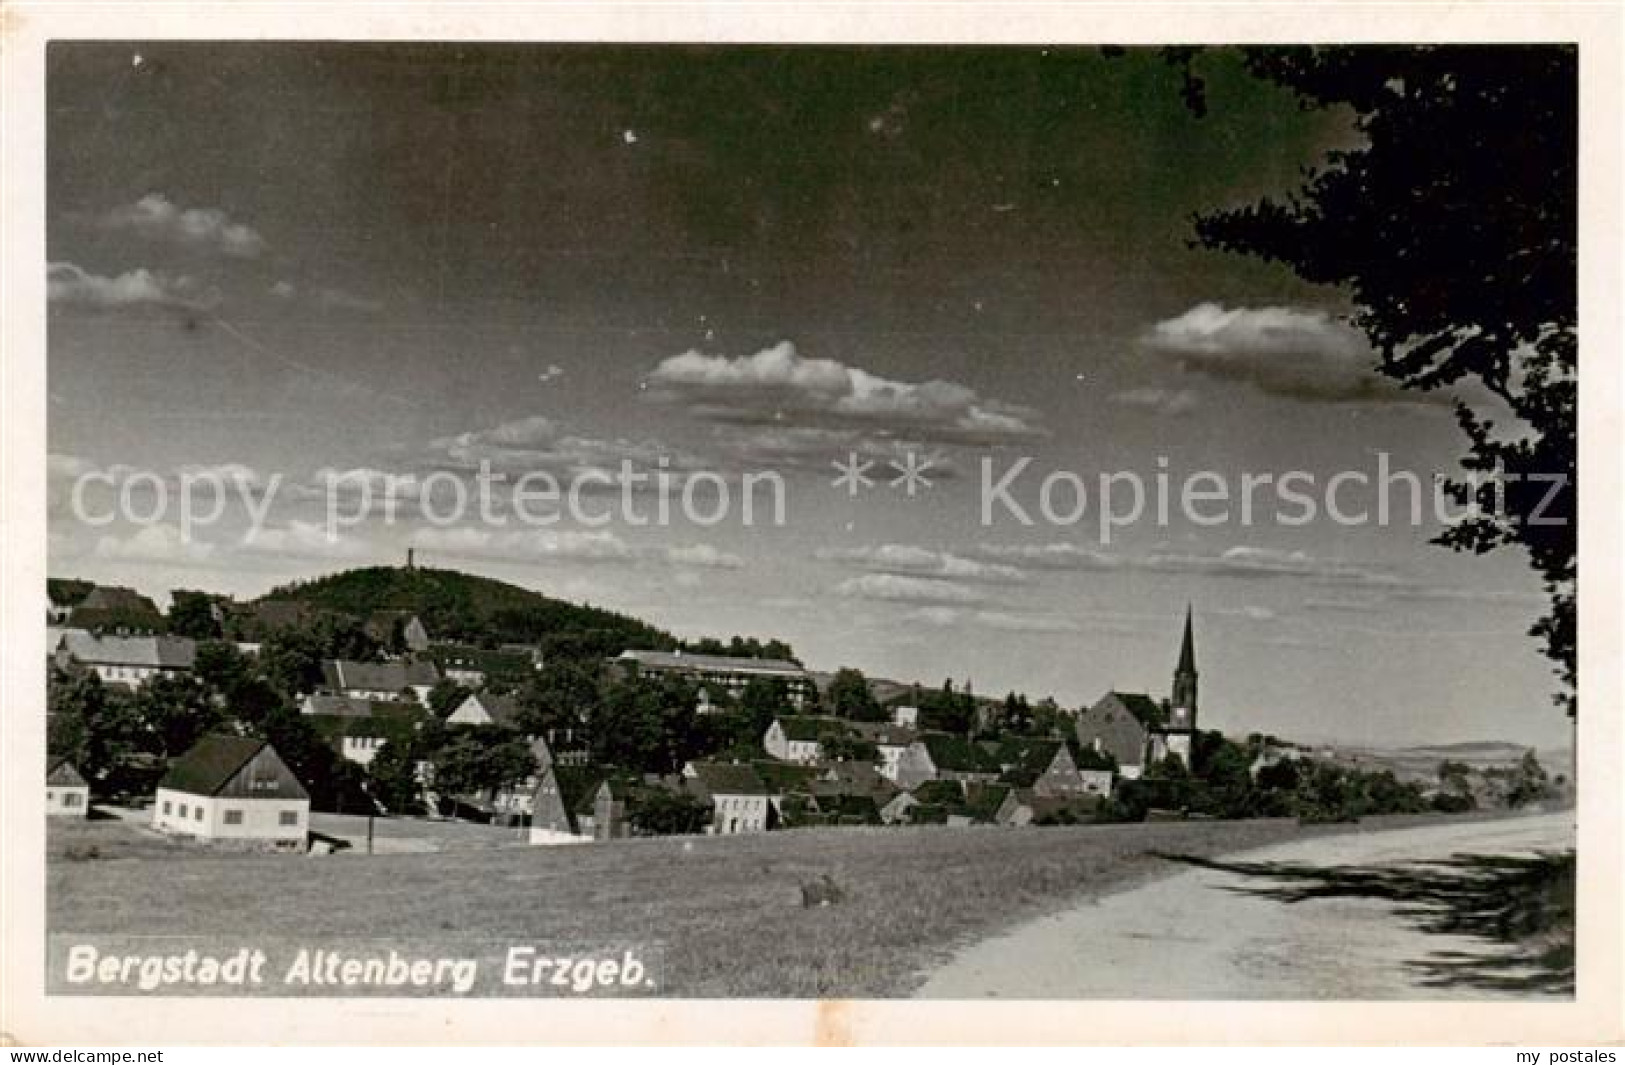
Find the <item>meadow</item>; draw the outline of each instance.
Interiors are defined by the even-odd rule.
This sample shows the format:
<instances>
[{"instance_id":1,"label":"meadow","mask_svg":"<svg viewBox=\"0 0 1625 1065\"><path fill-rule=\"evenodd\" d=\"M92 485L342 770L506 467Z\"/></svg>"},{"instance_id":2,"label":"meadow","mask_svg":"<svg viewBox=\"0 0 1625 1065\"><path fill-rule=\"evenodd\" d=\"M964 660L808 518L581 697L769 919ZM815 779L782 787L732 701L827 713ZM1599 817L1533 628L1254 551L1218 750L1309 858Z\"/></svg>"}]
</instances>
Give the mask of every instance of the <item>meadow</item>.
<instances>
[{"instance_id":1,"label":"meadow","mask_svg":"<svg viewBox=\"0 0 1625 1065\"><path fill-rule=\"evenodd\" d=\"M1168 856L1215 857L1310 834L1360 830L1359 825L1304 827L1287 820L1238 822L1174 822L1021 829L955 828L801 830L752 836L650 838L569 847L487 846L435 853L227 856L162 840L135 843L150 834L134 824L102 822L52 824L48 866L48 926L52 931L252 936L365 937L390 940L509 937L538 942L629 941L659 944L665 953L665 995L680 997L882 997L906 994L955 948L1030 918L1178 869ZM833 905L804 907L801 887L827 875L844 893ZM100 856L86 860L82 843L93 836ZM411 822L390 824L391 835L405 832Z\"/></svg>"}]
</instances>

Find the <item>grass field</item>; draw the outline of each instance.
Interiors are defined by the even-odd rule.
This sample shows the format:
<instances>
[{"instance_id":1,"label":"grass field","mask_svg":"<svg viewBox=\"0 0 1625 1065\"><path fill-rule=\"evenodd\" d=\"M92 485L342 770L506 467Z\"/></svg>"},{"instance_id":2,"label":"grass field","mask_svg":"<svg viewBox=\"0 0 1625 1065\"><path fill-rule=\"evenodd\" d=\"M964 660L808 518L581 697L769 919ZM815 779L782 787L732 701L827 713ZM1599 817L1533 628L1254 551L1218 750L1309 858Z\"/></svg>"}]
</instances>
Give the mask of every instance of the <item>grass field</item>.
<instances>
[{"instance_id":1,"label":"grass field","mask_svg":"<svg viewBox=\"0 0 1625 1065\"><path fill-rule=\"evenodd\" d=\"M53 827L48 874L48 925L53 931L292 936L319 942L322 936L523 938L529 941L641 941L664 946L667 996L880 997L908 993L922 973L961 945L1019 921L1174 869L1154 852L1210 857L1303 835L1359 829L1355 826L1307 829L1285 821L1138 824L1033 829L945 828L801 831L754 836L628 840L605 846L481 848L435 853L330 856L191 857L178 862L171 851L101 847L102 860L67 860L65 842L81 833L139 833L137 826L106 822ZM833 877L847 895L835 906L803 908L800 886L824 874Z\"/></svg>"}]
</instances>

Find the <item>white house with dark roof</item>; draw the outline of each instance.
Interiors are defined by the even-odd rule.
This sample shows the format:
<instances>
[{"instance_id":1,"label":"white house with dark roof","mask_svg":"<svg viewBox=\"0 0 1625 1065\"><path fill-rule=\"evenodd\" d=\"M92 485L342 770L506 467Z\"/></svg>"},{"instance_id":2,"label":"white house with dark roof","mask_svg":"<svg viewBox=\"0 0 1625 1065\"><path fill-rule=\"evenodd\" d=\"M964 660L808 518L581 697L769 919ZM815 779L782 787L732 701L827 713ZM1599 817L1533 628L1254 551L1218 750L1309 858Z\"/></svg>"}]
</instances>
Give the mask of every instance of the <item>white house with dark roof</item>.
<instances>
[{"instance_id":1,"label":"white house with dark roof","mask_svg":"<svg viewBox=\"0 0 1625 1065\"><path fill-rule=\"evenodd\" d=\"M309 826L309 796L302 784L268 742L260 739L227 735L208 735L175 762L159 784L153 804L153 827L160 831L212 840L262 841L283 849L301 849Z\"/></svg>"},{"instance_id":2,"label":"white house with dark roof","mask_svg":"<svg viewBox=\"0 0 1625 1065\"><path fill-rule=\"evenodd\" d=\"M689 762L683 769L684 786L703 801L709 801L713 809L708 834L737 834L765 832L771 827L771 803L769 789L751 766L745 764L713 762Z\"/></svg>"},{"instance_id":3,"label":"white house with dark roof","mask_svg":"<svg viewBox=\"0 0 1625 1065\"><path fill-rule=\"evenodd\" d=\"M75 628L61 630L53 655L58 665L64 667L74 664L90 669L104 682L133 688L156 676L189 672L195 662L196 642L188 638L171 636L127 636L98 634Z\"/></svg>"},{"instance_id":4,"label":"white house with dark roof","mask_svg":"<svg viewBox=\"0 0 1625 1065\"><path fill-rule=\"evenodd\" d=\"M419 702L426 703L430 692L441 679L439 671L433 662L424 660L379 662L366 662L343 660L323 660L323 682L326 692L365 699L398 700L406 691L411 691Z\"/></svg>"},{"instance_id":5,"label":"white house with dark roof","mask_svg":"<svg viewBox=\"0 0 1625 1065\"><path fill-rule=\"evenodd\" d=\"M418 703L396 700L372 700L317 693L306 695L301 702L301 713L309 717L316 729L342 757L363 766L369 765L385 744L393 740L409 740L428 716L426 709Z\"/></svg>"},{"instance_id":6,"label":"white house with dark roof","mask_svg":"<svg viewBox=\"0 0 1625 1065\"><path fill-rule=\"evenodd\" d=\"M90 803L88 783L68 759L55 759L48 762L46 777L46 816L88 817Z\"/></svg>"}]
</instances>

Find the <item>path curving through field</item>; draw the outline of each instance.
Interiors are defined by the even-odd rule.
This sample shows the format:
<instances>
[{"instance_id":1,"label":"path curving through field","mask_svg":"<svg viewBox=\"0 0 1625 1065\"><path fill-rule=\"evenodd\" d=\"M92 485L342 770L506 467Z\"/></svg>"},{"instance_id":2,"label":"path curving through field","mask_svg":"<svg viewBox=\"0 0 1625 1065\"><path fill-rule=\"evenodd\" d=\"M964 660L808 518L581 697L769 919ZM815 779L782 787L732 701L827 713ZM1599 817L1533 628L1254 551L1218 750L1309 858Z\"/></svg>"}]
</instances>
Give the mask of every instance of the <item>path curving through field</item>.
<instances>
[{"instance_id":1,"label":"path curving through field","mask_svg":"<svg viewBox=\"0 0 1625 1065\"><path fill-rule=\"evenodd\" d=\"M1562 995L1563 989L1509 956L1481 933L1492 926L1505 892L1496 878L1526 875L1532 857L1573 848L1573 813L1564 812L1490 821L1474 821L1316 838L1267 847L1213 862L1168 857L1179 873L1036 921L966 948L925 980L917 998L1285 1000L1472 999Z\"/></svg>"}]
</instances>

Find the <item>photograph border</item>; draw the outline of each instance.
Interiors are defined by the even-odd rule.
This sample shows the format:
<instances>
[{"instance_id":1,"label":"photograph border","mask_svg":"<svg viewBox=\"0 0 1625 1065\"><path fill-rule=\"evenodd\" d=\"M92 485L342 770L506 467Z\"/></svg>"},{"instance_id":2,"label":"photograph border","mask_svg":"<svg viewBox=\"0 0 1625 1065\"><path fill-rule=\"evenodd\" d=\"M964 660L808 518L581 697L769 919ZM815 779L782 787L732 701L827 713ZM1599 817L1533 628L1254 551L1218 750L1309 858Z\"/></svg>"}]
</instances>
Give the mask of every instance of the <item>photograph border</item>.
<instances>
[{"instance_id":1,"label":"photograph border","mask_svg":"<svg viewBox=\"0 0 1625 1065\"><path fill-rule=\"evenodd\" d=\"M1621 653L1622 523L1621 250L1621 5L1613 3L893 3L362 4L16 3L0 8L3 260L0 270L0 627L0 808L5 811L0 888L0 1041L14 1045L514 1044L1452 1044L1456 1045L1613 1043L1625 1038L1622 803L1624 657ZM1578 783L1579 871L1577 998L1559 1003L1013 1002L670 1000L653 1001L103 998L90 1011L79 999L44 996L44 818L38 778L45 747L44 636L37 609L46 574L45 47L52 40L225 39L312 40L951 44L1574 42L1580 46L1580 317L1586 361L1580 399L1580 527Z\"/></svg>"}]
</instances>

